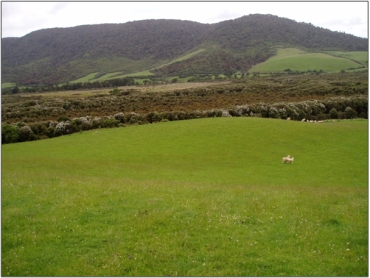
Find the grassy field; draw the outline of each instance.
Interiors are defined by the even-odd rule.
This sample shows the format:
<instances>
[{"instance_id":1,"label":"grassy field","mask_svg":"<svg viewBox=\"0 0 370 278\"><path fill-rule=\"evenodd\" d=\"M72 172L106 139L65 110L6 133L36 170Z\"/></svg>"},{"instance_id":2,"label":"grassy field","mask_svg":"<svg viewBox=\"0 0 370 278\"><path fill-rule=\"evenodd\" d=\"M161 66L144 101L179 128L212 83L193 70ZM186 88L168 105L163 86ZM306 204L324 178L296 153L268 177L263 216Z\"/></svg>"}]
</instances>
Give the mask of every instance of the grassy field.
<instances>
[{"instance_id":1,"label":"grassy field","mask_svg":"<svg viewBox=\"0 0 370 278\"><path fill-rule=\"evenodd\" d=\"M2 89L13 87L17 86L16 85L16 83L13 83L10 82L6 83L2 83Z\"/></svg>"},{"instance_id":2,"label":"grassy field","mask_svg":"<svg viewBox=\"0 0 370 278\"><path fill-rule=\"evenodd\" d=\"M368 229L367 144L368 124L367 120L349 120L317 124L269 119L244 118L217 118L170 122L122 128L94 130L51 139L2 146L2 275L8 276L368 276ZM288 154L295 157L294 164L282 164L280 159Z\"/></svg>"},{"instance_id":3,"label":"grassy field","mask_svg":"<svg viewBox=\"0 0 370 278\"><path fill-rule=\"evenodd\" d=\"M343 69L344 70L351 68L358 68L362 66L361 64L346 58L355 57L363 58L362 56L367 54L366 52L353 54L352 57L350 53L342 52L342 57L334 56L322 53L309 53L293 48L288 48L284 49L278 49L277 55L260 64L255 65L249 72L269 72L284 71L285 69L289 69L293 71L303 71L314 70L318 71L322 70L326 72L338 72Z\"/></svg>"},{"instance_id":4,"label":"grassy field","mask_svg":"<svg viewBox=\"0 0 370 278\"><path fill-rule=\"evenodd\" d=\"M93 72L95 73L91 73L85 76L75 80L71 81L70 83L88 82L89 82L94 79L96 75L99 72Z\"/></svg>"},{"instance_id":5,"label":"grassy field","mask_svg":"<svg viewBox=\"0 0 370 278\"><path fill-rule=\"evenodd\" d=\"M368 57L368 53L363 51L346 52L340 51L332 51L327 53L336 56L342 57L356 61L362 64L367 65Z\"/></svg>"}]
</instances>

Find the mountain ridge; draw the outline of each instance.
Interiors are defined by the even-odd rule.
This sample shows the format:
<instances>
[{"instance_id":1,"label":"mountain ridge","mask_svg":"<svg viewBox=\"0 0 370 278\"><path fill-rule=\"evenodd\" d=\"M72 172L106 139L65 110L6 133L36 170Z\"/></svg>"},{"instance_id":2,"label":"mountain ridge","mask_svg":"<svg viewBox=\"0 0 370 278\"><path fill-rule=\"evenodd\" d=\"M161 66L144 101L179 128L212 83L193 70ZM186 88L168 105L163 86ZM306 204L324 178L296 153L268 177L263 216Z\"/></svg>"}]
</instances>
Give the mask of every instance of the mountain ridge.
<instances>
[{"instance_id":1,"label":"mountain ridge","mask_svg":"<svg viewBox=\"0 0 370 278\"><path fill-rule=\"evenodd\" d=\"M313 26L309 23L299 23L293 20L270 15L255 14L211 24L205 24L191 21L160 19L152 19L113 24L84 25L66 28L52 28L35 31L19 38L2 38L2 82L13 82L24 85L47 84L55 84L70 81L93 72L108 72L119 71L131 73L135 70L150 70L153 64L165 64L180 57L189 52L202 48L207 49L187 59L159 67L152 72L158 75L165 76L179 74L220 73L240 71L248 71L253 65L265 61L275 53L277 45L296 46L310 50L318 49L323 50L368 51L368 39ZM119 61L114 66L105 61L109 59Z\"/></svg>"}]
</instances>

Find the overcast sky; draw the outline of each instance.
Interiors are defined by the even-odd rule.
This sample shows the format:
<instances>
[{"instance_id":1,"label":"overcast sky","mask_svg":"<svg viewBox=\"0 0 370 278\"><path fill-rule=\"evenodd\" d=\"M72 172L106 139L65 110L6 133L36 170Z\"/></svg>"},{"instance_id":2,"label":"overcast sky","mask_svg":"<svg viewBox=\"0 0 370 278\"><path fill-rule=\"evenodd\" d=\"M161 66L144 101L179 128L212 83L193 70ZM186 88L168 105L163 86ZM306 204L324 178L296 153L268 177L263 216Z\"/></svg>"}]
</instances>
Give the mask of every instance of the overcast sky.
<instances>
[{"instance_id":1,"label":"overcast sky","mask_svg":"<svg viewBox=\"0 0 370 278\"><path fill-rule=\"evenodd\" d=\"M214 23L256 13L263 14L270 14L292 19L298 22L304 22L328 29L366 38L368 37L368 2L257 2L250 2L244 1L242 2L2 2L2 37L21 37L33 31L47 28L62 27L70 27L89 24L112 23L123 23L136 20L151 19L173 19L188 20L203 23Z\"/></svg>"}]
</instances>

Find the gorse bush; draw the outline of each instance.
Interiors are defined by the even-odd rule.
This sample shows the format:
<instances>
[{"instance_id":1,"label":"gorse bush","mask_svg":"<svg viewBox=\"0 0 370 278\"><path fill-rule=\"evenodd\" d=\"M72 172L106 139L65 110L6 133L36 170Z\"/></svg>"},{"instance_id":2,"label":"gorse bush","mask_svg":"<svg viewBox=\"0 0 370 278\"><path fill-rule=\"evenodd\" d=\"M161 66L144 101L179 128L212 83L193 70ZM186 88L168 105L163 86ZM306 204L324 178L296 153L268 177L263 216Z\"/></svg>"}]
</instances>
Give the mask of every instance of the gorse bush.
<instances>
[{"instance_id":1,"label":"gorse bush","mask_svg":"<svg viewBox=\"0 0 370 278\"><path fill-rule=\"evenodd\" d=\"M20 132L18 127L14 125L4 124L2 124L2 144L9 143L13 143L18 142Z\"/></svg>"},{"instance_id":2,"label":"gorse bush","mask_svg":"<svg viewBox=\"0 0 370 278\"><path fill-rule=\"evenodd\" d=\"M19 130L19 136L18 140L21 142L26 141L32 141L36 139L37 138L30 127L28 126L22 126Z\"/></svg>"},{"instance_id":3,"label":"gorse bush","mask_svg":"<svg viewBox=\"0 0 370 278\"><path fill-rule=\"evenodd\" d=\"M13 143L20 142L37 140L38 138L34 133L32 129L27 125L23 123L12 124L14 125L6 124L2 124L2 142L3 144L8 143Z\"/></svg>"}]
</instances>

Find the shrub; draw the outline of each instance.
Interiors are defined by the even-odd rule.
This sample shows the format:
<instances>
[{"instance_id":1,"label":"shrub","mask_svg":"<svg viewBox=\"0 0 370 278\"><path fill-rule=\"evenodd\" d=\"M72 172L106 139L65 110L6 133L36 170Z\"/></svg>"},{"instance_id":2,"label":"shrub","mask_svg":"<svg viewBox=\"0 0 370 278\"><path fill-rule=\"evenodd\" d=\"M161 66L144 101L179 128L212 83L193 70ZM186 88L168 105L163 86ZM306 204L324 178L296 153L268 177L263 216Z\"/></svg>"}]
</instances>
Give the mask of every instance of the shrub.
<instances>
[{"instance_id":1,"label":"shrub","mask_svg":"<svg viewBox=\"0 0 370 278\"><path fill-rule=\"evenodd\" d=\"M329 117L332 119L337 119L338 117L338 113L336 109L334 108L332 108L329 113Z\"/></svg>"},{"instance_id":2,"label":"shrub","mask_svg":"<svg viewBox=\"0 0 370 278\"><path fill-rule=\"evenodd\" d=\"M28 141L32 141L36 139L38 139L37 138L32 130L29 126L24 126L19 129L19 136L18 141L21 142Z\"/></svg>"},{"instance_id":3,"label":"shrub","mask_svg":"<svg viewBox=\"0 0 370 278\"><path fill-rule=\"evenodd\" d=\"M101 127L106 127L111 128L117 126L119 126L117 125L121 122L113 118L109 118L104 120L101 123Z\"/></svg>"},{"instance_id":4,"label":"shrub","mask_svg":"<svg viewBox=\"0 0 370 278\"><path fill-rule=\"evenodd\" d=\"M108 93L112 94L119 94L120 93L120 89L116 88L114 89Z\"/></svg>"},{"instance_id":5,"label":"shrub","mask_svg":"<svg viewBox=\"0 0 370 278\"><path fill-rule=\"evenodd\" d=\"M93 117L95 118L91 119L91 123L90 121L91 127L92 129L96 128L100 128L101 126L101 118L99 117Z\"/></svg>"},{"instance_id":6,"label":"shrub","mask_svg":"<svg viewBox=\"0 0 370 278\"><path fill-rule=\"evenodd\" d=\"M121 112L116 114L115 113L114 118L122 123L125 123L125 118L123 113Z\"/></svg>"},{"instance_id":7,"label":"shrub","mask_svg":"<svg viewBox=\"0 0 370 278\"><path fill-rule=\"evenodd\" d=\"M155 112L152 118L153 122L160 122L161 121L163 116L161 115L163 114L159 114Z\"/></svg>"},{"instance_id":8,"label":"shrub","mask_svg":"<svg viewBox=\"0 0 370 278\"><path fill-rule=\"evenodd\" d=\"M67 121L71 121L68 117L62 116L58 118L57 121L60 122L65 121L63 122Z\"/></svg>"},{"instance_id":9,"label":"shrub","mask_svg":"<svg viewBox=\"0 0 370 278\"><path fill-rule=\"evenodd\" d=\"M130 112L132 113L125 114L125 118L127 123L132 124L138 123L140 122L141 124L142 120L143 120L147 121L139 114L134 112Z\"/></svg>"},{"instance_id":10,"label":"shrub","mask_svg":"<svg viewBox=\"0 0 370 278\"><path fill-rule=\"evenodd\" d=\"M67 122L61 122L57 124L54 130L54 134L55 136L59 136L64 134L68 134L73 132L73 129L71 124L68 120Z\"/></svg>"},{"instance_id":11,"label":"shrub","mask_svg":"<svg viewBox=\"0 0 370 278\"><path fill-rule=\"evenodd\" d=\"M19 128L16 126L7 124L3 124L2 127L2 144L9 143L13 143L18 142L19 136Z\"/></svg>"},{"instance_id":12,"label":"shrub","mask_svg":"<svg viewBox=\"0 0 370 278\"><path fill-rule=\"evenodd\" d=\"M353 109L351 107L347 107L344 112L345 112L346 118L352 119L357 117L357 112Z\"/></svg>"},{"instance_id":13,"label":"shrub","mask_svg":"<svg viewBox=\"0 0 370 278\"><path fill-rule=\"evenodd\" d=\"M72 124L75 125L79 128L83 130L87 130L91 128L91 123L88 117L78 117L80 118L75 118L72 120Z\"/></svg>"},{"instance_id":14,"label":"shrub","mask_svg":"<svg viewBox=\"0 0 370 278\"><path fill-rule=\"evenodd\" d=\"M268 114L269 118L279 118L280 116L277 109L274 107L269 107L269 109Z\"/></svg>"}]
</instances>

